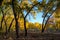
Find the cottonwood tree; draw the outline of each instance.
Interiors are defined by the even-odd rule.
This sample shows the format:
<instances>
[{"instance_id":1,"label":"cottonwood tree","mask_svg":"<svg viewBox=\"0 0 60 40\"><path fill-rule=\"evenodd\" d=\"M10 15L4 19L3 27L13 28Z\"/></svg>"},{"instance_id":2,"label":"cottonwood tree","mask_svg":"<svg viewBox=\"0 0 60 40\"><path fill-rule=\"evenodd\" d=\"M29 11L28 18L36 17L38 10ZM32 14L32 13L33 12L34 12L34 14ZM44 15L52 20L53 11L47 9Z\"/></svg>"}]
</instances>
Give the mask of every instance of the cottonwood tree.
<instances>
[{"instance_id":1,"label":"cottonwood tree","mask_svg":"<svg viewBox=\"0 0 60 40\"><path fill-rule=\"evenodd\" d=\"M48 0L48 3L47 0L43 0L40 2L36 0L8 0L8 1L4 0L3 4L7 6L7 5L10 5L12 9L13 12L12 14L14 15L14 17L11 22L8 29L8 32L10 29L11 28L12 24L15 19L16 35L17 35L17 39L20 36L18 34L19 33L19 25L18 25L20 23L18 21L19 18L23 18L24 19L24 29L25 29L25 36L27 36L26 21L27 19L26 19L28 17L28 15L30 15L31 14L31 17L33 15L33 17L35 16L35 13L38 14L38 12L41 12L42 11L42 12L45 12L43 13L43 17L44 18L42 23L42 32L44 32L45 29L45 26L47 23L48 20L53 13L54 11L53 8L57 6L55 4L58 4L56 3L56 0ZM24 12L24 9L27 13L26 13L26 16L25 13L23 13ZM47 20L46 20L46 17L48 17ZM37 8L37 9L36 9ZM45 20L46 20L46 21Z\"/></svg>"},{"instance_id":2,"label":"cottonwood tree","mask_svg":"<svg viewBox=\"0 0 60 40\"><path fill-rule=\"evenodd\" d=\"M58 4L57 0L52 0L54 1L50 0L49 0L47 4L45 5L47 5L45 9L47 9L43 11L44 13L44 17L43 15L44 18L42 24L42 32L44 32L44 30L46 27L46 25L49 19L56 10L57 4ZM50 5L49 6L49 4L50 4Z\"/></svg>"}]
</instances>

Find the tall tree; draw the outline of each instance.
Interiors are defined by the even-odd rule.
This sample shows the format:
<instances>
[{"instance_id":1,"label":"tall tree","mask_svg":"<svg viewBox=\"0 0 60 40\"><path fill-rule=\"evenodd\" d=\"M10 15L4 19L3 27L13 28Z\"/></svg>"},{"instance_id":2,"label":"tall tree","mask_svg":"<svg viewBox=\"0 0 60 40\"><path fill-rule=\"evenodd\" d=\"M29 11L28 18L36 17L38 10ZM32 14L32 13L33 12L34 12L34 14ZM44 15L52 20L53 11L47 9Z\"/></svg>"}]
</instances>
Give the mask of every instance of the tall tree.
<instances>
[{"instance_id":1,"label":"tall tree","mask_svg":"<svg viewBox=\"0 0 60 40\"><path fill-rule=\"evenodd\" d=\"M19 38L18 32L19 32L18 20L17 13L15 7L16 9L15 5L15 3L16 5L15 0L12 0L12 7L15 20L16 24L15 22L16 32L17 37L15 38Z\"/></svg>"},{"instance_id":2,"label":"tall tree","mask_svg":"<svg viewBox=\"0 0 60 40\"><path fill-rule=\"evenodd\" d=\"M43 33L46 26L46 22L47 23L50 17L56 10L55 9L57 8L55 8L57 5L56 0L55 1L53 0L54 1L50 0L49 1L46 5L48 6L45 6L46 10L45 8L43 12L44 12L43 16L44 14L43 18L44 17L42 24L42 31ZM50 5L49 6L49 4L50 4Z\"/></svg>"}]
</instances>

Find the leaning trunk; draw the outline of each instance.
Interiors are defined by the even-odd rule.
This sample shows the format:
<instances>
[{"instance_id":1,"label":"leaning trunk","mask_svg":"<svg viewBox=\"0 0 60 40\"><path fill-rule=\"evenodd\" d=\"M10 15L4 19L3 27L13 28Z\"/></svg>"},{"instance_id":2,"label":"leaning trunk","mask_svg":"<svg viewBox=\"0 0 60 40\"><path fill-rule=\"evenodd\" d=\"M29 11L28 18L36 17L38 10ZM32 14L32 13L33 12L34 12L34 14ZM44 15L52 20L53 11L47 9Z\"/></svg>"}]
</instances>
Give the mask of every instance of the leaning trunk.
<instances>
[{"instance_id":1,"label":"leaning trunk","mask_svg":"<svg viewBox=\"0 0 60 40\"><path fill-rule=\"evenodd\" d=\"M25 32L25 36L27 36L27 32L26 25L26 19L24 17L24 26Z\"/></svg>"},{"instance_id":2,"label":"leaning trunk","mask_svg":"<svg viewBox=\"0 0 60 40\"><path fill-rule=\"evenodd\" d=\"M15 22L16 32L16 38L19 38L18 32L19 32L18 20L15 8L14 0L12 0L12 4L13 12L15 20L16 24Z\"/></svg>"},{"instance_id":3,"label":"leaning trunk","mask_svg":"<svg viewBox=\"0 0 60 40\"><path fill-rule=\"evenodd\" d=\"M19 31L18 20L19 19L15 19L16 23L15 27L16 25L16 31L17 39L19 37L18 33Z\"/></svg>"},{"instance_id":4,"label":"leaning trunk","mask_svg":"<svg viewBox=\"0 0 60 40\"><path fill-rule=\"evenodd\" d=\"M13 18L9 26L8 31L9 33L11 28L11 27L14 20L14 18Z\"/></svg>"}]
</instances>

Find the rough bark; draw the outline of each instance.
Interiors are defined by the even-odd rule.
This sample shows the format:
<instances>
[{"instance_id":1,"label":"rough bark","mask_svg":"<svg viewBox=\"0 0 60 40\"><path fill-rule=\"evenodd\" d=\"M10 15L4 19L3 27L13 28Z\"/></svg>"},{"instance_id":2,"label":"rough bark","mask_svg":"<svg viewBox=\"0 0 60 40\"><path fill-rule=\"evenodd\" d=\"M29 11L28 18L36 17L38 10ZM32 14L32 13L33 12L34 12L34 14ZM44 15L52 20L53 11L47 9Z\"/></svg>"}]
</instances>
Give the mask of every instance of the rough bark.
<instances>
[{"instance_id":1,"label":"rough bark","mask_svg":"<svg viewBox=\"0 0 60 40\"><path fill-rule=\"evenodd\" d=\"M25 36L27 36L27 32L26 25L26 19L24 17L24 26L25 32Z\"/></svg>"},{"instance_id":2,"label":"rough bark","mask_svg":"<svg viewBox=\"0 0 60 40\"><path fill-rule=\"evenodd\" d=\"M16 24L15 23L16 31L16 38L19 38L19 33L18 35L19 31L18 20L16 13L14 1L16 0L12 0L12 7L15 20Z\"/></svg>"},{"instance_id":3,"label":"rough bark","mask_svg":"<svg viewBox=\"0 0 60 40\"><path fill-rule=\"evenodd\" d=\"M9 26L8 31L9 33L11 28L11 27L14 20L14 18L13 18Z\"/></svg>"},{"instance_id":4,"label":"rough bark","mask_svg":"<svg viewBox=\"0 0 60 40\"><path fill-rule=\"evenodd\" d=\"M47 24L49 19L53 14L56 10L55 10L53 11L52 11L51 15L48 17L44 27L42 30L43 33L46 27L46 23Z\"/></svg>"}]
</instances>

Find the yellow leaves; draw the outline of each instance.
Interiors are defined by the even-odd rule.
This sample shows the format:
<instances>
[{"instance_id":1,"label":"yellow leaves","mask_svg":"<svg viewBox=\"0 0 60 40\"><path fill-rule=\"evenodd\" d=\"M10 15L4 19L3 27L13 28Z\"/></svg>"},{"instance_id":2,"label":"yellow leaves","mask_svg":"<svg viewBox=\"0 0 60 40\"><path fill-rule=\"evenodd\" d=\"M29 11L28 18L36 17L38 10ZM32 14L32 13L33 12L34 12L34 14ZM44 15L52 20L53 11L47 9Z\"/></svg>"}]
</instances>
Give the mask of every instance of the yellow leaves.
<instances>
[{"instance_id":1,"label":"yellow leaves","mask_svg":"<svg viewBox=\"0 0 60 40\"><path fill-rule=\"evenodd\" d=\"M20 27L21 32L23 29L24 31L24 27Z\"/></svg>"},{"instance_id":2,"label":"yellow leaves","mask_svg":"<svg viewBox=\"0 0 60 40\"><path fill-rule=\"evenodd\" d=\"M32 9L31 14L34 16L36 16L36 12L33 10Z\"/></svg>"},{"instance_id":3,"label":"yellow leaves","mask_svg":"<svg viewBox=\"0 0 60 40\"><path fill-rule=\"evenodd\" d=\"M27 9L32 7L31 3L30 5L28 1L29 0L24 0L21 4L20 2L20 7L23 9Z\"/></svg>"},{"instance_id":4,"label":"yellow leaves","mask_svg":"<svg viewBox=\"0 0 60 40\"><path fill-rule=\"evenodd\" d=\"M51 28L54 26L52 25L48 26Z\"/></svg>"},{"instance_id":5,"label":"yellow leaves","mask_svg":"<svg viewBox=\"0 0 60 40\"><path fill-rule=\"evenodd\" d=\"M28 29L32 28L36 28L41 29L41 25L38 23L36 23L26 22L26 28ZM22 18L20 19L18 19L18 20L19 25L18 23L20 30L24 30L24 19ZM10 18L6 21L8 28L11 22L14 17L12 14L10 17ZM11 30L13 30L14 32L15 28L15 19L12 24ZM4 17L7 19L8 17L9 16ZM4 28L4 23L3 26Z\"/></svg>"},{"instance_id":6,"label":"yellow leaves","mask_svg":"<svg viewBox=\"0 0 60 40\"><path fill-rule=\"evenodd\" d=\"M37 22L33 25L36 25L34 26L40 30L42 29L42 24L40 24Z\"/></svg>"},{"instance_id":7,"label":"yellow leaves","mask_svg":"<svg viewBox=\"0 0 60 40\"><path fill-rule=\"evenodd\" d=\"M43 10L43 7L39 6L41 7L38 7L38 10L41 11Z\"/></svg>"},{"instance_id":8,"label":"yellow leaves","mask_svg":"<svg viewBox=\"0 0 60 40\"><path fill-rule=\"evenodd\" d=\"M27 4L28 5L29 4L27 0L25 0L20 4L21 8L25 8Z\"/></svg>"},{"instance_id":9,"label":"yellow leaves","mask_svg":"<svg viewBox=\"0 0 60 40\"><path fill-rule=\"evenodd\" d=\"M60 14L58 9L54 14L53 16L55 19L56 27L60 28L60 24L59 26L60 22Z\"/></svg>"},{"instance_id":10,"label":"yellow leaves","mask_svg":"<svg viewBox=\"0 0 60 40\"><path fill-rule=\"evenodd\" d=\"M31 8L33 6L30 4L26 5Z\"/></svg>"},{"instance_id":11,"label":"yellow leaves","mask_svg":"<svg viewBox=\"0 0 60 40\"><path fill-rule=\"evenodd\" d=\"M33 2L37 0L31 0Z\"/></svg>"},{"instance_id":12,"label":"yellow leaves","mask_svg":"<svg viewBox=\"0 0 60 40\"><path fill-rule=\"evenodd\" d=\"M38 27L39 25L39 23L35 23L35 26Z\"/></svg>"},{"instance_id":13,"label":"yellow leaves","mask_svg":"<svg viewBox=\"0 0 60 40\"><path fill-rule=\"evenodd\" d=\"M28 0L25 0L21 3L24 4L28 4Z\"/></svg>"},{"instance_id":14,"label":"yellow leaves","mask_svg":"<svg viewBox=\"0 0 60 40\"><path fill-rule=\"evenodd\" d=\"M27 21L26 23L26 27L28 30L29 27L29 23Z\"/></svg>"},{"instance_id":15,"label":"yellow leaves","mask_svg":"<svg viewBox=\"0 0 60 40\"><path fill-rule=\"evenodd\" d=\"M36 4L36 0L31 0L32 4L33 3L35 2Z\"/></svg>"},{"instance_id":16,"label":"yellow leaves","mask_svg":"<svg viewBox=\"0 0 60 40\"><path fill-rule=\"evenodd\" d=\"M60 8L58 8L55 12L53 16L56 18L60 18Z\"/></svg>"},{"instance_id":17,"label":"yellow leaves","mask_svg":"<svg viewBox=\"0 0 60 40\"><path fill-rule=\"evenodd\" d=\"M11 3L12 0L3 0L2 6L3 5Z\"/></svg>"},{"instance_id":18,"label":"yellow leaves","mask_svg":"<svg viewBox=\"0 0 60 40\"><path fill-rule=\"evenodd\" d=\"M20 28L22 31L24 28L24 19L23 18L18 20ZM27 21L26 24L26 28L28 28L29 23Z\"/></svg>"},{"instance_id":19,"label":"yellow leaves","mask_svg":"<svg viewBox=\"0 0 60 40\"><path fill-rule=\"evenodd\" d=\"M60 8L57 8L56 13L59 14L60 14Z\"/></svg>"},{"instance_id":20,"label":"yellow leaves","mask_svg":"<svg viewBox=\"0 0 60 40\"><path fill-rule=\"evenodd\" d=\"M45 5L46 4L46 0L43 0L42 3L42 5Z\"/></svg>"},{"instance_id":21,"label":"yellow leaves","mask_svg":"<svg viewBox=\"0 0 60 40\"><path fill-rule=\"evenodd\" d=\"M41 30L42 29L41 24L37 23L34 23L34 24L30 22L26 22L26 27L27 29L34 28L32 29L36 28ZM23 19L19 21L21 22L19 24L20 26L20 30L24 30L24 23Z\"/></svg>"},{"instance_id":22,"label":"yellow leaves","mask_svg":"<svg viewBox=\"0 0 60 40\"><path fill-rule=\"evenodd\" d=\"M14 15L10 15L11 18L14 18Z\"/></svg>"},{"instance_id":23,"label":"yellow leaves","mask_svg":"<svg viewBox=\"0 0 60 40\"><path fill-rule=\"evenodd\" d=\"M10 2L12 0L4 0L4 2Z\"/></svg>"}]
</instances>

